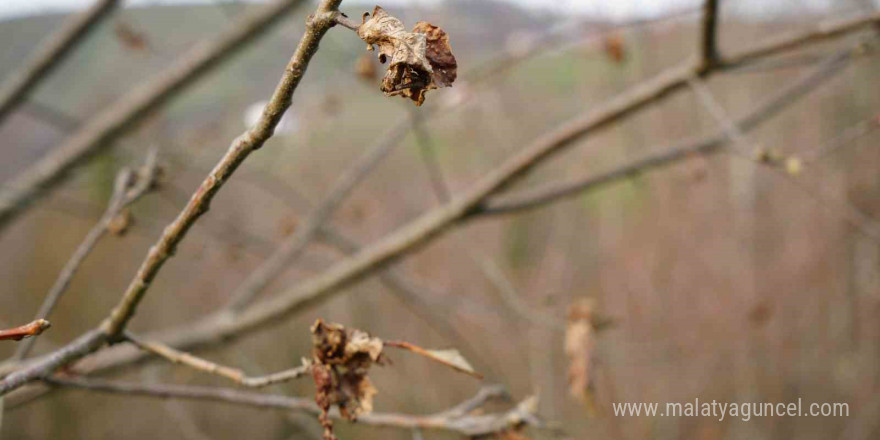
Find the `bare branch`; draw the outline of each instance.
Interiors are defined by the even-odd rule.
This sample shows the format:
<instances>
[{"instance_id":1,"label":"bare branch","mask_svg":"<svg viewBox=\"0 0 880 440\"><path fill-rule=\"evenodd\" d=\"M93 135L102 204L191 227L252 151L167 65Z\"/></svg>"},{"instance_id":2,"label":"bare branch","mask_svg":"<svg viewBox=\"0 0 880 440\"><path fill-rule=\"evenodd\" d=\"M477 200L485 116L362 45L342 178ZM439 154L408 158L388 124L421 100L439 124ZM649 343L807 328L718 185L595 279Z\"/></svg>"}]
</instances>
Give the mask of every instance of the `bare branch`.
<instances>
[{"instance_id":1,"label":"bare branch","mask_svg":"<svg viewBox=\"0 0 880 440\"><path fill-rule=\"evenodd\" d=\"M126 168L120 171L117 175L112 196L106 210L97 223L87 234L83 242L79 245L65 265L47 295L37 314L36 319L47 319L51 313L70 283L80 266L95 247L99 241L110 229L113 222L123 211L126 207L133 203L149 191L154 185L158 171L157 160L157 149L153 149L148 154L145 164L137 174ZM30 340L19 346L12 359L24 359L32 348L36 340Z\"/></svg>"},{"instance_id":2,"label":"bare branch","mask_svg":"<svg viewBox=\"0 0 880 440\"><path fill-rule=\"evenodd\" d=\"M373 413L359 415L356 424L368 426L446 431L468 436L476 436L493 434L525 424L535 425L539 424L536 414L536 400L533 396L524 400L507 412L493 414L475 415L469 413L497 395L496 387L487 391L481 390L477 396L449 410L432 415L421 416L392 413ZM120 395L210 401L268 409L302 412L317 416L321 411L311 399L259 393L228 388L177 385L128 383L79 378L67 378L55 376L44 380L51 385ZM333 420L346 420L334 409L329 415ZM471 410L463 413L462 408Z\"/></svg>"},{"instance_id":3,"label":"bare branch","mask_svg":"<svg viewBox=\"0 0 880 440\"><path fill-rule=\"evenodd\" d=\"M161 105L168 101L251 41L264 34L302 0L277 0L254 14L244 17L215 40L206 40L195 46L164 71L138 86L91 119L63 143L5 184L0 192L0 227L4 226L28 203L61 180L70 169L95 154L111 146L115 140Z\"/></svg>"},{"instance_id":4,"label":"bare branch","mask_svg":"<svg viewBox=\"0 0 880 440\"><path fill-rule=\"evenodd\" d=\"M702 31L701 52L703 68L709 70L718 61L717 32L717 24L719 12L719 0L705 0L703 18Z\"/></svg>"},{"instance_id":5,"label":"bare branch","mask_svg":"<svg viewBox=\"0 0 880 440\"><path fill-rule=\"evenodd\" d=\"M711 153L725 145L728 140L725 131L720 129L708 135L685 141L677 145L658 149L658 153L652 153L601 174L577 177L568 181L548 184L537 188L494 197L485 202L475 214L482 215L493 215L510 213L537 208L546 204L628 178L640 172L670 164L686 158L695 153ZM750 130L755 128L843 69L854 55L854 50L847 50L831 57L816 69L798 78L785 88L770 96L758 104L744 116L736 120L736 124L743 130Z\"/></svg>"},{"instance_id":6,"label":"bare branch","mask_svg":"<svg viewBox=\"0 0 880 440\"><path fill-rule=\"evenodd\" d=\"M36 320L24 325L10 329L0 330L0 341L5 340L12 340L17 341L39 335L52 325L46 319L38 319Z\"/></svg>"},{"instance_id":7,"label":"bare branch","mask_svg":"<svg viewBox=\"0 0 880 440\"><path fill-rule=\"evenodd\" d=\"M732 53L726 54L721 62L726 67L734 67L783 52L793 50L811 44L834 38L865 28L876 25L880 22L880 10L875 12L829 23L827 22L816 25L813 30L805 32L798 32L773 38L754 47Z\"/></svg>"},{"instance_id":8,"label":"bare branch","mask_svg":"<svg viewBox=\"0 0 880 440\"><path fill-rule=\"evenodd\" d=\"M217 364L212 362L172 348L166 345L156 342L144 340L126 331L125 338L141 349L161 357L173 363L184 365L199 371L224 377L236 383L247 387L258 388L297 379L309 373L311 369L311 363L304 359L302 366L267 375L256 377L248 377L242 370Z\"/></svg>"},{"instance_id":9,"label":"bare branch","mask_svg":"<svg viewBox=\"0 0 880 440\"><path fill-rule=\"evenodd\" d=\"M96 0L91 7L76 15L71 17L34 53L32 57L23 63L20 69L14 72L0 84L0 123L19 104L25 99L28 93L53 71L92 30L119 4L119 0Z\"/></svg>"},{"instance_id":10,"label":"bare branch","mask_svg":"<svg viewBox=\"0 0 880 440\"><path fill-rule=\"evenodd\" d=\"M316 13L308 19L307 28L276 89L256 125L233 141L228 151L202 183L178 217L166 228L162 236L150 250L119 304L100 328L111 337L121 333L153 279L164 263L174 252L178 243L182 240L188 230L202 214L208 211L211 200L249 154L258 149L273 135L274 129L286 110L290 107L293 93L301 80L312 57L317 51L319 41L331 26L335 11L341 0L322 0Z\"/></svg>"},{"instance_id":11,"label":"bare branch","mask_svg":"<svg viewBox=\"0 0 880 440\"><path fill-rule=\"evenodd\" d=\"M335 17L335 23L354 31L357 32L361 25L353 20L349 19L345 14L340 14Z\"/></svg>"},{"instance_id":12,"label":"bare branch","mask_svg":"<svg viewBox=\"0 0 880 440\"><path fill-rule=\"evenodd\" d=\"M60 367L68 364L96 350L107 341L115 341L121 334L153 280L166 260L173 254L178 244L201 215L207 212L211 200L249 154L259 148L272 136L275 127L291 103L293 93L301 80L312 57L317 51L319 41L333 24L333 17L341 0L322 0L315 14L310 16L303 36L268 104L256 125L233 141L227 152L195 192L187 205L174 221L166 228L157 242L151 248L133 280L129 285L119 303L97 329L89 332L62 348L9 375L0 382L0 396L30 381L49 375Z\"/></svg>"}]
</instances>

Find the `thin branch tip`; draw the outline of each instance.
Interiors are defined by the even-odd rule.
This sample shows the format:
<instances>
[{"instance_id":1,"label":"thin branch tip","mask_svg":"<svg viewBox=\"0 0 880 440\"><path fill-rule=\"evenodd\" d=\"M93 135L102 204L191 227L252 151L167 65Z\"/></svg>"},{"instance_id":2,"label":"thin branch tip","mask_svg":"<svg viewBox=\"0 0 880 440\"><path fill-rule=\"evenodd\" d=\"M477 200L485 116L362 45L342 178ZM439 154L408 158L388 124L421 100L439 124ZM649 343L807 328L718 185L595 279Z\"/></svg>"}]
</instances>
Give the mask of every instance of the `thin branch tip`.
<instances>
[{"instance_id":1,"label":"thin branch tip","mask_svg":"<svg viewBox=\"0 0 880 440\"><path fill-rule=\"evenodd\" d=\"M52 326L49 321L45 319L37 319L25 325L5 330L0 330L0 340L11 340L18 341L40 335L46 330Z\"/></svg>"}]
</instances>

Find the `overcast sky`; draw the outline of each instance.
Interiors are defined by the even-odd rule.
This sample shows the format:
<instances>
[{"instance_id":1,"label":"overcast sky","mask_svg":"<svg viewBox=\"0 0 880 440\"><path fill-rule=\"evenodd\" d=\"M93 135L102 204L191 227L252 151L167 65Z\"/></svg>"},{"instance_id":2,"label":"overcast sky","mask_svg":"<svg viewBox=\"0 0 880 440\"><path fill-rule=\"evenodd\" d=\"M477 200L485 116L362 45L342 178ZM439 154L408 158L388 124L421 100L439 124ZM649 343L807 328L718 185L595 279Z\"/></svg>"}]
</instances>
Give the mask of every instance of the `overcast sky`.
<instances>
[{"instance_id":1,"label":"overcast sky","mask_svg":"<svg viewBox=\"0 0 880 440\"><path fill-rule=\"evenodd\" d=\"M702 0L501 0L528 7L571 10L617 19L656 15L668 10L677 10L702 3ZM849 10L859 4L869 4L873 1L875 5L880 5L880 0L727 0L723 3L725 8L752 14L776 14L794 7L799 10L810 9L816 11L825 11L845 7ZM84 8L95 0L0 0L0 19L51 12L76 10ZM125 6L139 6L159 4L188 3L207 3L226 0L126 0ZM381 0L380 3L385 6L400 4L429 4L443 0ZM371 1L357 0L358 4Z\"/></svg>"}]
</instances>

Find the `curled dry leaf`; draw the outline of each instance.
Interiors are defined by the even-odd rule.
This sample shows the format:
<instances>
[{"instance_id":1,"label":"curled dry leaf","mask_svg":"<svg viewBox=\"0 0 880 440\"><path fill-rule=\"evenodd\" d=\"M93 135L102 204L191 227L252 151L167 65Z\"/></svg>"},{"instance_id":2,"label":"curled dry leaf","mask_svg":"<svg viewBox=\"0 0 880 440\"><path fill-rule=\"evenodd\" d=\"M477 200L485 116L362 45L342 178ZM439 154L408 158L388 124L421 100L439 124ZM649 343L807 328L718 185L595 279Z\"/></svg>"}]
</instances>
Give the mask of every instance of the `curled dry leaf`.
<instances>
[{"instance_id":1,"label":"curled dry leaf","mask_svg":"<svg viewBox=\"0 0 880 440\"><path fill-rule=\"evenodd\" d=\"M372 14L364 14L363 23L357 31L360 38L368 44L368 50L372 50L376 46L380 62L390 64L383 78L381 89L388 96L402 96L410 98L419 107L424 101L426 92L433 89L452 86L457 74L457 64L449 43L448 35L440 28L425 22L418 22L411 32L407 31L401 20L389 15L382 7L376 6Z\"/></svg>"},{"instance_id":2,"label":"curled dry leaf","mask_svg":"<svg viewBox=\"0 0 880 440\"><path fill-rule=\"evenodd\" d=\"M564 350L569 362L568 378L569 382L569 392L572 397L584 403L589 403L590 367L590 362L594 346L592 321L594 304L590 298L582 298L569 306L567 325L565 335Z\"/></svg>"},{"instance_id":3,"label":"curled dry leaf","mask_svg":"<svg viewBox=\"0 0 880 440\"><path fill-rule=\"evenodd\" d=\"M384 343L387 345L408 350L426 357L456 370L468 374L477 378L482 379L482 375L476 372L466 359L456 349L436 350L426 349L407 342L394 341Z\"/></svg>"}]
</instances>

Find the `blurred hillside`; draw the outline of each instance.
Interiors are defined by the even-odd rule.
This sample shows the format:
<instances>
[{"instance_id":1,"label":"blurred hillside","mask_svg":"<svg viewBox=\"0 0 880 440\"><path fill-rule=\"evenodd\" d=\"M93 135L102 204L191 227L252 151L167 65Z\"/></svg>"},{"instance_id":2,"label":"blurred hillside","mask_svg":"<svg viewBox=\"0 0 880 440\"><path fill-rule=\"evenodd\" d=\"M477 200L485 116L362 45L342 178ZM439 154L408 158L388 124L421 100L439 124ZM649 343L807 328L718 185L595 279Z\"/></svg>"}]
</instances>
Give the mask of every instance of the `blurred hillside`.
<instances>
[{"instance_id":1,"label":"blurred hillside","mask_svg":"<svg viewBox=\"0 0 880 440\"><path fill-rule=\"evenodd\" d=\"M880 437L880 245L854 226L845 213L849 207L880 220L880 138L876 131L835 150L794 179L748 160L748 153L700 155L537 210L467 223L398 264L401 269L427 282L454 312L448 319L468 340L452 340L426 323L372 278L348 288L344 294L280 325L202 355L256 374L281 370L299 362L309 348L308 326L318 317L426 346L457 346L492 383L506 384L517 399L539 391L542 416L561 425L570 438L863 439ZM93 326L114 305L148 247L244 126L244 109L269 96L302 31L304 8L233 58L74 174L69 184L47 196L0 234L0 321L33 315L61 267L103 210L118 168L141 162L149 146L158 145L166 176L161 189L133 206L134 226L126 236L106 238L82 267L37 346L43 353ZM426 106L459 100L464 103L425 122L444 176L453 191L461 191L537 136L696 53L697 15L614 31L619 57L608 49L611 40L590 37L613 24L526 11L492 1L459 1L434 9L394 9L409 27L424 18L447 29L461 69L455 88L430 92ZM378 83L354 74L365 45L348 31L329 32L294 98L291 114L298 130L275 137L249 159L165 267L132 325L137 332L189 321L225 305L233 288L297 227L345 169L395 121L413 111L409 102L382 97ZM198 41L216 34L244 9L231 5L124 9L101 26L0 130L0 182L59 144L76 126L158 71ZM215 404L138 399L65 391L4 415L2 438L304 438L315 420ZM685 91L572 147L516 184L517 188L601 171L718 127L693 94ZM749 142L803 156L837 139L841 132L880 113L879 60L865 55L805 98L749 134ZM334 215L334 224L363 243L369 243L438 205L412 133ZM581 297L595 298L600 312L616 324L596 337L593 411L569 397L560 327L535 325L513 310L481 268L487 262L499 266L529 308L564 325L567 307ZM694 398L724 401L843 401L851 404L849 418L727 420L613 417L610 402L690 401ZM481 384L403 354L375 372L377 410L424 414L444 409L472 395ZM794 63L782 67L744 69L710 78L709 86L730 114L738 116L812 67ZM0 77L10 72L63 18L50 15L0 23ZM720 37L723 51L746 47L770 36L802 28L824 17L799 17L780 22L724 21ZM557 46L478 81L474 68L522 49L555 25L562 29ZM223 381L158 361L117 376L129 380L227 385ZM342 256L320 243L267 290L267 295L299 282ZM340 425L339 438L410 439L411 432ZM290 395L311 395L313 385L297 382L268 389ZM856 40L848 37L812 48L808 54L824 56ZM343 4L343 11L356 18L364 7ZM853 10L844 3L828 17ZM553 438L553 433L538 431L533 438ZM11 355L12 346L0 346L0 355ZM428 432L426 438L453 438Z\"/></svg>"}]
</instances>

